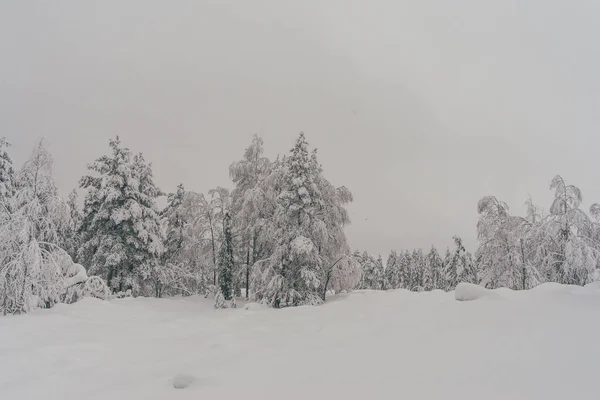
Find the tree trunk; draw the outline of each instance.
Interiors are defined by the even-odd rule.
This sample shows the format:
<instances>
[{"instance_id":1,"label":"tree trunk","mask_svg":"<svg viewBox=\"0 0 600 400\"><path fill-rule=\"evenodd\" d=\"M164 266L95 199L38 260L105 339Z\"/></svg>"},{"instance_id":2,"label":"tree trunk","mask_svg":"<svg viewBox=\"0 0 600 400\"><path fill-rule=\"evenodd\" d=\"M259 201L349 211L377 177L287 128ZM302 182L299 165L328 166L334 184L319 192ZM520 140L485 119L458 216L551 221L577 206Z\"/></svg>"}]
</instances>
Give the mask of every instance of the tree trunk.
<instances>
[{"instance_id":1,"label":"tree trunk","mask_svg":"<svg viewBox=\"0 0 600 400\"><path fill-rule=\"evenodd\" d=\"M247 301L249 298L249 282L250 262L250 249L248 246L247 250L247 254L246 271L246 278L245 293L245 297Z\"/></svg>"},{"instance_id":2,"label":"tree trunk","mask_svg":"<svg viewBox=\"0 0 600 400\"><path fill-rule=\"evenodd\" d=\"M330 280L331 274L331 269L327 274L326 280L323 291L322 298L325 303L326 300L326 296L328 284Z\"/></svg>"}]
</instances>

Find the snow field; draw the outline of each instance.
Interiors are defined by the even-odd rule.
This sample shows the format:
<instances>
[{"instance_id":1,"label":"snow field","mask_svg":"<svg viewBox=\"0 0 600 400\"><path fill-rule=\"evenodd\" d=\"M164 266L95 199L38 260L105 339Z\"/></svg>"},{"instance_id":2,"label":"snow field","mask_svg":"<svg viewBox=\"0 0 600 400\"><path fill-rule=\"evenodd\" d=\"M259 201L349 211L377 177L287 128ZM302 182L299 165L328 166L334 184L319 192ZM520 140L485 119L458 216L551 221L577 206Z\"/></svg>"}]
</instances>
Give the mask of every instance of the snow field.
<instances>
[{"instance_id":1,"label":"snow field","mask_svg":"<svg viewBox=\"0 0 600 400\"><path fill-rule=\"evenodd\" d=\"M87 298L73 305L62 305L20 316L0 318L0 399L129 399L360 399L369 398L452 399L598 399L597 375L600 365L600 288L591 284L583 289L547 283L528 292L494 291L496 301L487 301L479 294L472 295L471 286L458 287L457 292L360 291L333 297L323 306L273 310L254 304L240 304L237 309L214 310L212 300L199 297L162 299L130 298L105 301ZM455 301L461 292L473 301Z\"/></svg>"}]
</instances>

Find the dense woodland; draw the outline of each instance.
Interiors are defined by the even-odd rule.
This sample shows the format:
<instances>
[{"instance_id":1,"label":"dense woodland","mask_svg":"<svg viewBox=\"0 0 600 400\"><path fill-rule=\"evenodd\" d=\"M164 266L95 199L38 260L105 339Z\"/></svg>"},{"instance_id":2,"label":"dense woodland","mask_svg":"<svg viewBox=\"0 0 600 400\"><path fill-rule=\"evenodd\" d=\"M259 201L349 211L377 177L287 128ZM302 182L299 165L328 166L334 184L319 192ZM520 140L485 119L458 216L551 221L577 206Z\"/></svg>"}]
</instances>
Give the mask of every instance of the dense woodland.
<instances>
[{"instance_id":1,"label":"dense woodland","mask_svg":"<svg viewBox=\"0 0 600 400\"><path fill-rule=\"evenodd\" d=\"M359 289L453 290L459 282L470 282L493 288L529 289L545 281L582 285L599 279L598 264L600 253L600 204L594 204L588 213L581 209L582 192L556 175L550 186L555 198L545 214L528 199L526 216L511 215L507 204L489 195L477 203L479 245L474 254L468 253L459 237L454 237L454 247L441 252L436 249L392 251L386 260L350 249L343 229L351 222L346 207L354 199L346 186L336 187L325 178L315 150L311 151L303 133L292 148L282 159L270 160L264 156L263 141L256 135L239 160L230 165L231 190L220 186L204 194L190 191L181 184L168 196L155 184L151 164L140 154L133 153L116 138L109 141L109 153L88 164L89 174L80 179L79 188L85 195L82 206L75 189L66 200L60 197L52 176L52 157L40 141L20 170L14 168L7 139L0 139L0 311L4 314L22 313L38 307L49 307L60 302L70 303L86 295L101 298L128 296L214 295L216 308L235 307L236 297L248 298L276 308L324 302L327 294ZM161 210L156 203L161 196L167 196L167 205Z\"/></svg>"}]
</instances>

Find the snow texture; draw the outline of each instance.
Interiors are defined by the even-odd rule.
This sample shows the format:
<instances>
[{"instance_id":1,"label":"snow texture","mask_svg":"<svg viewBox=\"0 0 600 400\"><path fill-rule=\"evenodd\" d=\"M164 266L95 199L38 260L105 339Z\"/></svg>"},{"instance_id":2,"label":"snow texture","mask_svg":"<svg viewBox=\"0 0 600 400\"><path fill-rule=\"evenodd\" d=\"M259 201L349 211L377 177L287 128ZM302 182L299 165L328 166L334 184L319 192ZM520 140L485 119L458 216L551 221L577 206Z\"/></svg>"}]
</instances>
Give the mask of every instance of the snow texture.
<instances>
[{"instance_id":1,"label":"snow texture","mask_svg":"<svg viewBox=\"0 0 600 400\"><path fill-rule=\"evenodd\" d=\"M455 299L459 301L470 301L477 300L483 298L501 298L501 295L494 291L475 284L467 283L459 283L455 291Z\"/></svg>"},{"instance_id":2,"label":"snow texture","mask_svg":"<svg viewBox=\"0 0 600 400\"><path fill-rule=\"evenodd\" d=\"M412 293L406 290L382 291L361 291L332 297L324 306L291 308L279 310L250 306L252 312L241 308L215 311L211 300L198 297L154 299L150 298L113 299L108 301L86 298L72 305L60 304L50 310L36 310L28 315L0 317L0 399L80 400L249 399L402 399L489 400L523 399L532 400L598 400L598 380L600 321L600 290L591 286L572 291L567 285L544 285L529 291L500 291L504 301L457 302L453 292Z\"/></svg>"}]
</instances>

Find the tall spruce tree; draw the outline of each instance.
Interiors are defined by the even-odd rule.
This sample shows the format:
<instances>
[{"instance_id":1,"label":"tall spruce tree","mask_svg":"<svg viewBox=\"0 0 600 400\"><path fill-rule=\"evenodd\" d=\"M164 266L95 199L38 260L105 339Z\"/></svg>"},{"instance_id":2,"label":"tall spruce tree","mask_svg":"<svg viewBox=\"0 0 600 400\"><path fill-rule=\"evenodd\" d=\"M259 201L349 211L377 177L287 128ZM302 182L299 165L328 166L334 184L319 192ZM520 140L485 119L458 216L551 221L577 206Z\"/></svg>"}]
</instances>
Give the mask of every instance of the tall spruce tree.
<instances>
[{"instance_id":1,"label":"tall spruce tree","mask_svg":"<svg viewBox=\"0 0 600 400\"><path fill-rule=\"evenodd\" d=\"M273 239L271 256L259 262L254 272L257 296L264 302L275 307L280 307L322 303L325 283L331 270L341 255L350 254L343 229L349 220L345 205L352 200L350 192L344 187L336 188L324 178L321 167L317 160L316 151L310 153L304 134L300 134L293 149L280 165L281 170L275 170L271 175L278 178L272 181L268 177L265 182L278 182L274 187L278 189L273 215L266 222L266 236Z\"/></svg>"},{"instance_id":2,"label":"tall spruce tree","mask_svg":"<svg viewBox=\"0 0 600 400\"><path fill-rule=\"evenodd\" d=\"M135 292L142 292L145 279L157 282L159 258L164 250L161 238L159 213L156 204L156 199L162 192L154 185L151 165L146 163L142 155L131 156L130 150L122 146L120 141L117 137L109 142L112 154L101 157L87 167L97 174L83 177L80 182L80 187L87 190L81 227L82 245L78 254L80 259L89 271L105 278L112 291L120 291L131 289Z\"/></svg>"},{"instance_id":3,"label":"tall spruce tree","mask_svg":"<svg viewBox=\"0 0 600 400\"><path fill-rule=\"evenodd\" d=\"M234 253L232 233L231 227L232 221L230 214L226 211L223 221L224 232L223 237L223 243L222 243L219 255L219 284L220 290L223 295L225 300L231 300L234 295L234 286L233 277L235 268L234 257Z\"/></svg>"}]
</instances>

